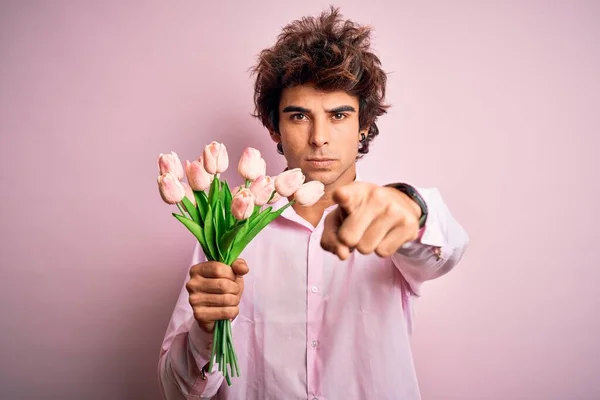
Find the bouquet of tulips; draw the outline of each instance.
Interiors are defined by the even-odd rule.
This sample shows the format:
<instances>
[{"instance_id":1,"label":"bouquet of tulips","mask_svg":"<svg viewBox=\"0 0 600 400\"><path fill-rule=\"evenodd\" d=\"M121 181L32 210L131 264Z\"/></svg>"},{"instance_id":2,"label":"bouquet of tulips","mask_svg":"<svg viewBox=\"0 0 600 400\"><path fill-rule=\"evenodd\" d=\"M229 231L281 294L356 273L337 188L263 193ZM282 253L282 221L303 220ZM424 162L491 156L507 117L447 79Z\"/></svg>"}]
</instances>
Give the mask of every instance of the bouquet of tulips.
<instances>
[{"instance_id":1,"label":"bouquet of tulips","mask_svg":"<svg viewBox=\"0 0 600 400\"><path fill-rule=\"evenodd\" d=\"M176 153L160 154L158 160L159 171L158 186L161 197L168 204L176 204L180 212L171 214L177 219L197 238L207 259L220 262L230 266L255 236L286 209L295 202L303 206L309 206L317 202L324 193L324 185L317 181L305 182L305 178L300 169L287 170L274 178L266 175L266 164L259 151L250 147L245 149L239 161L238 171L246 183L231 190L227 182L219 179L219 175L227 170L230 161L225 145L214 141L205 147L202 155L195 161L186 160L185 169ZM233 345L230 320L222 320L215 323L211 357L208 370L212 372L213 362L217 363L228 384L231 385L230 375L240 376L237 358ZM293 199L274 212L271 205L283 197ZM187 178L187 183L183 181L184 174Z\"/></svg>"}]
</instances>

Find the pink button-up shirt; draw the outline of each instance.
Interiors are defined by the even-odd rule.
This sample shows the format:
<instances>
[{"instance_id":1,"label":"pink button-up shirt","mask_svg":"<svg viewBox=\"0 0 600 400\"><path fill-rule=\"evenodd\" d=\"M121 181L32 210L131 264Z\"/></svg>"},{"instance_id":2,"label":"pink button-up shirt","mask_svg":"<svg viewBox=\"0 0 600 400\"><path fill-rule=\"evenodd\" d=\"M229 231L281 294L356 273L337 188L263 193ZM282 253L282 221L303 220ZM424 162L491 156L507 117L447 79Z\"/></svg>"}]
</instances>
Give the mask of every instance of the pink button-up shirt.
<instances>
[{"instance_id":1,"label":"pink button-up shirt","mask_svg":"<svg viewBox=\"0 0 600 400\"><path fill-rule=\"evenodd\" d=\"M200 370L210 359L212 335L204 332L195 322L184 283L166 332L160 353L159 378L163 396L168 400L183 399L286 400L304 399L335 400L365 399L416 400L420 397L409 341L411 326L411 298L420 295L420 284L444 274L454 267L461 258L468 242L468 236L451 214L436 189L418 189L428 205L430 215L419 239L406 245L390 258L380 258L375 254L363 255L356 251L344 262L320 247L324 218L335 206L328 208L316 228L296 214L291 206L281 216L266 227L245 249L241 256L247 261L250 271L244 278L245 286L238 317L232 322L233 341L238 358L241 377L232 377L232 386L228 386L216 366L203 379ZM194 253L192 265L206 260L197 244ZM288 200L283 198L273 208L282 207Z\"/></svg>"}]
</instances>

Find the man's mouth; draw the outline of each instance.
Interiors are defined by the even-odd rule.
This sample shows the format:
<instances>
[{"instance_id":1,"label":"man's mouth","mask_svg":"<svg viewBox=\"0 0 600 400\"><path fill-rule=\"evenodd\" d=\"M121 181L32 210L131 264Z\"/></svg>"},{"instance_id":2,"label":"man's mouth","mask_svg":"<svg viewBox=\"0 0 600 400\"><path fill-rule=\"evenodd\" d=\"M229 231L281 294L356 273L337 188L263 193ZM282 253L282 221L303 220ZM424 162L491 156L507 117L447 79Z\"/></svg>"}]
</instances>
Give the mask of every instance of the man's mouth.
<instances>
[{"instance_id":1,"label":"man's mouth","mask_svg":"<svg viewBox=\"0 0 600 400\"><path fill-rule=\"evenodd\" d=\"M319 168L322 168L331 166L336 160L332 158L324 157L311 157L306 159L306 160L311 166Z\"/></svg>"}]
</instances>

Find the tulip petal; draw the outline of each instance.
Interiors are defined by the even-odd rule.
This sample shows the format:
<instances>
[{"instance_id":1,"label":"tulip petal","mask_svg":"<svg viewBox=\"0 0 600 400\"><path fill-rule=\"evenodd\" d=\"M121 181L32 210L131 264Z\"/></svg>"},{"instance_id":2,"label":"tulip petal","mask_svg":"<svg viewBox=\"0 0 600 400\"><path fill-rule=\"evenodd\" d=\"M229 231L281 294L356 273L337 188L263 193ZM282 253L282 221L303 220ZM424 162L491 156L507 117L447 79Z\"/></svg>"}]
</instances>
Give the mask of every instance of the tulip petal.
<instances>
[{"instance_id":1,"label":"tulip petal","mask_svg":"<svg viewBox=\"0 0 600 400\"><path fill-rule=\"evenodd\" d=\"M185 189L181 182L177 178L172 172L167 172L167 173L160 175L157 180L158 187L161 198L168 204L175 204L180 202L185 196Z\"/></svg>"},{"instance_id":2,"label":"tulip petal","mask_svg":"<svg viewBox=\"0 0 600 400\"><path fill-rule=\"evenodd\" d=\"M238 173L246 180L252 181L256 179L260 176L266 174L266 162L262 159L260 151L251 147L247 147L243 152L238 164Z\"/></svg>"},{"instance_id":3,"label":"tulip petal","mask_svg":"<svg viewBox=\"0 0 600 400\"><path fill-rule=\"evenodd\" d=\"M307 207L311 206L317 202L324 194L324 186L322 182L316 181L311 181L303 184L294 194L294 198L299 205Z\"/></svg>"},{"instance_id":4,"label":"tulip petal","mask_svg":"<svg viewBox=\"0 0 600 400\"><path fill-rule=\"evenodd\" d=\"M176 177L180 180L183 179L184 172L182 164L176 152L171 151L170 153L166 154L160 153L158 159L158 163L160 174L162 175L168 172L170 172Z\"/></svg>"},{"instance_id":5,"label":"tulip petal","mask_svg":"<svg viewBox=\"0 0 600 400\"><path fill-rule=\"evenodd\" d=\"M251 217L255 210L255 200L254 196L251 191L247 188L243 188L232 198L231 213L237 220L243 220L247 219Z\"/></svg>"},{"instance_id":6,"label":"tulip petal","mask_svg":"<svg viewBox=\"0 0 600 400\"><path fill-rule=\"evenodd\" d=\"M210 187L210 185L214 178L214 176L208 173L205 169L202 155L199 159L192 162L186 159L185 168L185 173L187 177L188 182L191 188L196 191L203 191Z\"/></svg>"}]
</instances>

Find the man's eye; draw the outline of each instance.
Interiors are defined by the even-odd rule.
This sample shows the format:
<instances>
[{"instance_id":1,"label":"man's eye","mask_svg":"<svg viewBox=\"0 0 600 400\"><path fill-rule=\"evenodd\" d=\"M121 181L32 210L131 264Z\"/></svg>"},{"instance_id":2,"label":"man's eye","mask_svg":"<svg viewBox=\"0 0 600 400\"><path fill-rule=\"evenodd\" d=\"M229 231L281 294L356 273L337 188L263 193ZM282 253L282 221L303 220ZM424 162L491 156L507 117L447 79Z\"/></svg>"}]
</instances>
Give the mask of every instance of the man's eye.
<instances>
[{"instance_id":1,"label":"man's eye","mask_svg":"<svg viewBox=\"0 0 600 400\"><path fill-rule=\"evenodd\" d=\"M293 120L302 120L306 118L307 117L303 114L299 113L295 114L293 114L292 117Z\"/></svg>"},{"instance_id":2,"label":"man's eye","mask_svg":"<svg viewBox=\"0 0 600 400\"><path fill-rule=\"evenodd\" d=\"M339 120L344 119L346 116L346 114L342 113L335 113L334 115L334 119Z\"/></svg>"}]
</instances>

